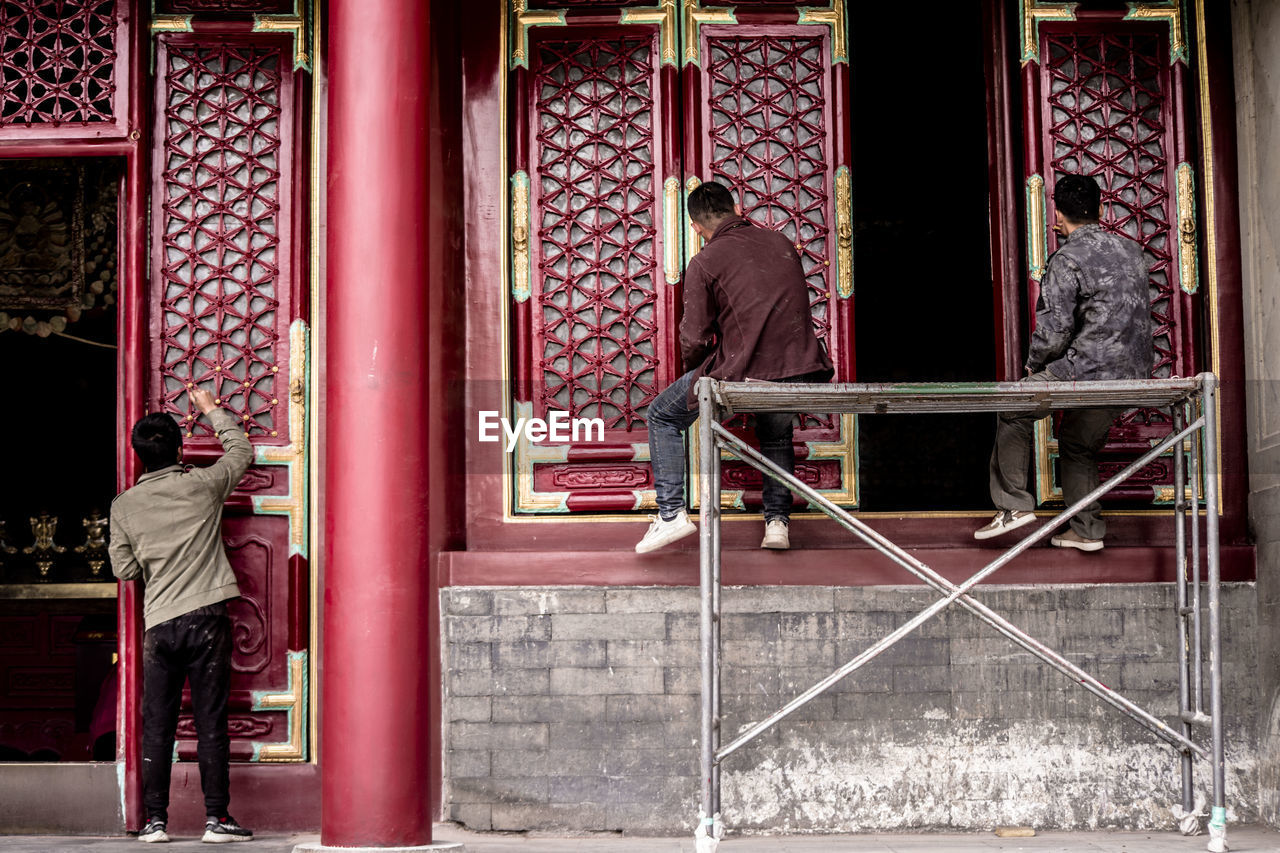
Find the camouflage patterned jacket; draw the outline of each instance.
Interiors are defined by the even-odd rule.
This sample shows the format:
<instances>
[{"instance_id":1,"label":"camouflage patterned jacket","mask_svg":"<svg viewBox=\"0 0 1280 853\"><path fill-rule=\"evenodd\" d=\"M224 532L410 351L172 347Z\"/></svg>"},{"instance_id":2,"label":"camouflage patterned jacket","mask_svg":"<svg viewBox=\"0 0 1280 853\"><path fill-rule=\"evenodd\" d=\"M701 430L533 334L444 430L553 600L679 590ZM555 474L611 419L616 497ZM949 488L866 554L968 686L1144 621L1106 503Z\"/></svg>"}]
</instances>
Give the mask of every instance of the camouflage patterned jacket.
<instances>
[{"instance_id":1,"label":"camouflage patterned jacket","mask_svg":"<svg viewBox=\"0 0 1280 853\"><path fill-rule=\"evenodd\" d=\"M1150 378L1153 364L1153 346L1148 288L1148 266L1141 247L1132 240L1103 230L1098 224L1088 224L1075 229L1060 248L1049 258L1037 303L1035 322L1026 365L1033 373L1046 369L1059 380L1090 380Z\"/></svg>"}]
</instances>

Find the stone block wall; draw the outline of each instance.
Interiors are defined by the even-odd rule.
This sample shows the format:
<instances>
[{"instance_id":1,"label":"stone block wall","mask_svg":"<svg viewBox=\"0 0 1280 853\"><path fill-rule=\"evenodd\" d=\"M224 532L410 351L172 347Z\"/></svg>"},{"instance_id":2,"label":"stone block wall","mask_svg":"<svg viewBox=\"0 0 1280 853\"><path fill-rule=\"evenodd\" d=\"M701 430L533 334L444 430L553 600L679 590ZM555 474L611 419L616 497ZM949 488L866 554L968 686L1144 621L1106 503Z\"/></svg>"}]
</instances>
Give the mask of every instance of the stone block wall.
<instances>
[{"instance_id":1,"label":"stone block wall","mask_svg":"<svg viewBox=\"0 0 1280 853\"><path fill-rule=\"evenodd\" d=\"M836 832L1029 824L1043 828L1169 828L1168 807L1180 800L1177 754L964 611L951 608L726 761L722 774L725 822L738 831ZM698 592L693 588L452 588L442 590L445 667L445 797L449 817L477 829L687 834L697 814L699 705ZM773 711L935 600L921 587L751 587L724 590L723 706L726 738ZM1145 707L1171 720L1176 713L1176 651L1172 585L985 587L976 597ZM1256 820L1257 602L1252 583L1224 589L1230 819ZM1208 775L1200 771L1200 791L1208 792Z\"/></svg>"}]
</instances>

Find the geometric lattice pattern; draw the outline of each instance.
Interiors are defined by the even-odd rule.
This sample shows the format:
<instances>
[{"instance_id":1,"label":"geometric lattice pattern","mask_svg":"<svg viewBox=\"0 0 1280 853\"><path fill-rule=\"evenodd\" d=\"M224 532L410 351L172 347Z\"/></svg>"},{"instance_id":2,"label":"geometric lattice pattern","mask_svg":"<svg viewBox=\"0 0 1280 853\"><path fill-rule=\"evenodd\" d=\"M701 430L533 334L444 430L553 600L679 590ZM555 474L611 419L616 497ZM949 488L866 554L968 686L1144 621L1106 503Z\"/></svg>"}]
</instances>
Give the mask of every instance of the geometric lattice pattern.
<instances>
[{"instance_id":1,"label":"geometric lattice pattern","mask_svg":"<svg viewBox=\"0 0 1280 853\"><path fill-rule=\"evenodd\" d=\"M728 185L748 218L758 224L782 232L797 247L806 276L816 333L825 342L830 332L828 262L831 258L829 213L831 177L824 82L830 71L821 38L763 36L751 38L709 38L706 74L710 112L711 172L714 180Z\"/></svg>"},{"instance_id":2,"label":"geometric lattice pattern","mask_svg":"<svg viewBox=\"0 0 1280 853\"><path fill-rule=\"evenodd\" d=\"M797 249L806 278L815 332L830 351L831 226L829 220L833 169L829 159L828 116L823 84L831 69L820 38L763 36L755 37L708 37L706 76L709 106L712 179L728 186L749 220L785 234ZM837 418L807 415L801 417L802 428L836 428Z\"/></svg>"},{"instance_id":3,"label":"geometric lattice pattern","mask_svg":"<svg viewBox=\"0 0 1280 853\"><path fill-rule=\"evenodd\" d=\"M535 101L536 227L535 319L536 399L541 407L568 411L574 417L600 417L610 429L642 428L643 410L658 392L655 376L659 358L654 140L654 59L649 38L587 38L540 43L538 62L532 78Z\"/></svg>"},{"instance_id":4,"label":"geometric lattice pattern","mask_svg":"<svg viewBox=\"0 0 1280 853\"><path fill-rule=\"evenodd\" d=\"M281 50L248 46L188 47L170 45L164 75L163 205L156 215L162 217L162 298L161 367L165 408L184 417L188 432L211 434L210 428L195 417L185 394L188 381L216 390L221 406L239 414L249 435L272 435L277 428L277 365L280 244Z\"/></svg>"},{"instance_id":5,"label":"geometric lattice pattern","mask_svg":"<svg viewBox=\"0 0 1280 853\"><path fill-rule=\"evenodd\" d=\"M0 126L17 125L114 122L117 9L115 0L0 0Z\"/></svg>"},{"instance_id":6,"label":"geometric lattice pattern","mask_svg":"<svg viewBox=\"0 0 1280 853\"><path fill-rule=\"evenodd\" d=\"M1046 37L1048 61L1045 66L1049 112L1050 169L1056 175L1076 173L1095 177L1102 188L1105 226L1138 241L1149 254L1152 262L1150 284L1155 359L1153 376L1164 378L1183 372L1177 362L1180 307L1175 279L1170 186L1173 170L1169 161L1165 70L1160 38L1154 34L1057 34Z\"/></svg>"}]
</instances>

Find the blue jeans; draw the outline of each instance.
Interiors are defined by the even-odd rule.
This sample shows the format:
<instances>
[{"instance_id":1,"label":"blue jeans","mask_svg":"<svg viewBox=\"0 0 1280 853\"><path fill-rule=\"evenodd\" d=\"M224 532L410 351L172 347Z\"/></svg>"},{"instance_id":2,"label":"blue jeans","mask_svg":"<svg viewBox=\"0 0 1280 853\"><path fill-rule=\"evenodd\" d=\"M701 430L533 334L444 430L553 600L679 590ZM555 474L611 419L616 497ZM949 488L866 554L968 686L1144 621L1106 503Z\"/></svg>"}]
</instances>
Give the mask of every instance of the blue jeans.
<instances>
[{"instance_id":1,"label":"blue jeans","mask_svg":"<svg viewBox=\"0 0 1280 853\"><path fill-rule=\"evenodd\" d=\"M679 378L653 400L648 410L647 421L651 464L660 515L665 519L674 518L685 506L684 494L686 457L684 443L685 432L698 418L698 409L689 407L688 394L694 372L688 372ZM762 454L787 472L794 473L793 422L795 415L783 413L759 413L754 416ZM789 489L770 476L766 476L763 485L762 497L766 521L777 519L785 521L789 519L792 497Z\"/></svg>"}]
</instances>

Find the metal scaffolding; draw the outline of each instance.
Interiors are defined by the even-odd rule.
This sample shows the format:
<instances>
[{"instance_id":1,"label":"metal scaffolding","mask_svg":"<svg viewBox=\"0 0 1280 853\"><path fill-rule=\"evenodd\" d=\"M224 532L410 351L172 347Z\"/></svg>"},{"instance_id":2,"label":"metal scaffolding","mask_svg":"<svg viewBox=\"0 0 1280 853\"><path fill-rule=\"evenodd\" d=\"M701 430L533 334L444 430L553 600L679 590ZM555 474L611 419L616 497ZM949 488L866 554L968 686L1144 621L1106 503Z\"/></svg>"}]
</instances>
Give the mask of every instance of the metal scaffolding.
<instances>
[{"instance_id":1,"label":"metal scaffolding","mask_svg":"<svg viewBox=\"0 0 1280 853\"><path fill-rule=\"evenodd\" d=\"M1150 731L1181 754L1183 833L1199 831L1199 817L1194 817L1193 760L1198 757L1211 760L1212 780L1209 851L1225 852L1225 778L1221 685L1219 521L1216 377L1206 372L1193 379L1078 382L884 385L698 381L700 413L701 735L701 817L698 832L700 850L713 850L724 829L720 816L720 769L724 759L953 604L957 604L1039 659ZM1013 412L1132 407L1163 409L1171 413L1171 435L1080 500L1048 520L959 585L952 582L810 486L782 470L723 426L721 420L739 413L792 412L875 414ZM934 589L942 597L762 721L749 726L722 747L720 726L721 570L721 450L786 484L857 537ZM1065 524L1070 517L1174 447L1174 514L1176 543L1179 688L1179 718L1172 726L1118 693L969 595L975 586ZM1203 697L1204 653L1202 611L1207 605L1208 710ZM1192 740L1195 726L1211 729L1208 748Z\"/></svg>"}]
</instances>

